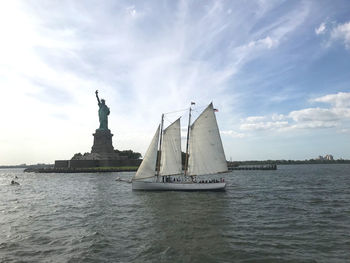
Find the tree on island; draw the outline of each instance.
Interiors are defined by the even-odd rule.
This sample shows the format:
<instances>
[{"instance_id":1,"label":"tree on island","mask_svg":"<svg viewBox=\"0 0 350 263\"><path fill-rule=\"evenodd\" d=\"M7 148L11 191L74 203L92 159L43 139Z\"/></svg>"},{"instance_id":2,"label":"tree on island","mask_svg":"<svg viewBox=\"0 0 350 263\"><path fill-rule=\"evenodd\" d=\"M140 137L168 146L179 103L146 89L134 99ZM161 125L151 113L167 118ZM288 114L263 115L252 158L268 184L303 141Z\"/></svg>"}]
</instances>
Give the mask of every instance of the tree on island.
<instances>
[{"instance_id":1,"label":"tree on island","mask_svg":"<svg viewBox=\"0 0 350 263\"><path fill-rule=\"evenodd\" d=\"M78 160L82 158L80 157L84 156L80 153L75 153L73 157L70 159L74 160Z\"/></svg>"},{"instance_id":2,"label":"tree on island","mask_svg":"<svg viewBox=\"0 0 350 263\"><path fill-rule=\"evenodd\" d=\"M138 152L134 152L131 150L126 150L120 151L116 149L116 150L113 151L117 153L121 156L125 156L129 159L139 159L143 156Z\"/></svg>"}]
</instances>

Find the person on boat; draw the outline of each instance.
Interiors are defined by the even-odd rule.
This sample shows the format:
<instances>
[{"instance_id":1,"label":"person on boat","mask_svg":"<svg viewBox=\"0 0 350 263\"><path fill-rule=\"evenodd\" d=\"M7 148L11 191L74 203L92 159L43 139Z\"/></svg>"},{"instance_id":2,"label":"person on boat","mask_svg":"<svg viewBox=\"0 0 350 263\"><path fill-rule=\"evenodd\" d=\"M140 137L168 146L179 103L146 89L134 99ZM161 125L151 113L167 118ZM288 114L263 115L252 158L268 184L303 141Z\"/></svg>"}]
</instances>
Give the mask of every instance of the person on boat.
<instances>
[{"instance_id":1,"label":"person on boat","mask_svg":"<svg viewBox=\"0 0 350 263\"><path fill-rule=\"evenodd\" d=\"M19 183L13 180L11 181L11 185L19 185Z\"/></svg>"}]
</instances>

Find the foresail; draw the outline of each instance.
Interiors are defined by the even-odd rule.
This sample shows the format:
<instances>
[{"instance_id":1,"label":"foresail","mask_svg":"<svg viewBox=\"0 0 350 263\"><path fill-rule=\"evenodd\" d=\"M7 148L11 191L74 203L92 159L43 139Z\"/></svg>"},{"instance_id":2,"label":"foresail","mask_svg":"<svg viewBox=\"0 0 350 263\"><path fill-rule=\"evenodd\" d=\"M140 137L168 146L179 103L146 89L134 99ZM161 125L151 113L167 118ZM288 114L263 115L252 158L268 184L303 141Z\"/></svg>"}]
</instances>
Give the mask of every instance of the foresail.
<instances>
[{"instance_id":1,"label":"foresail","mask_svg":"<svg viewBox=\"0 0 350 263\"><path fill-rule=\"evenodd\" d=\"M155 176L155 171L157 156L158 151L159 131L160 129L158 125L158 128L147 150L142 162L137 171L133 179L134 180L149 178Z\"/></svg>"},{"instance_id":2,"label":"foresail","mask_svg":"<svg viewBox=\"0 0 350 263\"><path fill-rule=\"evenodd\" d=\"M181 153L181 141L180 122L180 118L179 118L165 129L163 133L161 156L160 175L172 175L181 174L182 170Z\"/></svg>"},{"instance_id":3,"label":"foresail","mask_svg":"<svg viewBox=\"0 0 350 263\"><path fill-rule=\"evenodd\" d=\"M191 126L190 131L189 154L189 160L188 175L198 175L211 174L225 172L228 170L226 160L220 135L214 111L212 102L202 113Z\"/></svg>"}]
</instances>

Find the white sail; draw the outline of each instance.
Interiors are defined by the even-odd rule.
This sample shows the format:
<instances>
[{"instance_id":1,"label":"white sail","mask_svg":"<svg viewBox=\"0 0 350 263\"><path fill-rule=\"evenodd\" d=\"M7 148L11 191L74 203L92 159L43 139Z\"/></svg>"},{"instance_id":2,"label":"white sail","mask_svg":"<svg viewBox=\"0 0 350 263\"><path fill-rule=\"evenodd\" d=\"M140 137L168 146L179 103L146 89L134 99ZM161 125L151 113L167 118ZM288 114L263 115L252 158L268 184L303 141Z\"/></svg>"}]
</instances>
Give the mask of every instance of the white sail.
<instances>
[{"instance_id":1,"label":"white sail","mask_svg":"<svg viewBox=\"0 0 350 263\"><path fill-rule=\"evenodd\" d=\"M211 103L190 127L189 160L188 175L199 175L212 174L222 172L226 172L228 169L224 151L215 115L212 103Z\"/></svg>"},{"instance_id":2,"label":"white sail","mask_svg":"<svg viewBox=\"0 0 350 263\"><path fill-rule=\"evenodd\" d=\"M158 151L159 131L159 125L158 128L147 150L142 162L137 171L133 179L134 180L149 178L155 176L155 172L157 156Z\"/></svg>"},{"instance_id":3,"label":"white sail","mask_svg":"<svg viewBox=\"0 0 350 263\"><path fill-rule=\"evenodd\" d=\"M182 170L181 153L181 141L180 122L180 118L179 118L165 129L163 133L162 141L161 154L160 175L172 175L181 174Z\"/></svg>"}]
</instances>

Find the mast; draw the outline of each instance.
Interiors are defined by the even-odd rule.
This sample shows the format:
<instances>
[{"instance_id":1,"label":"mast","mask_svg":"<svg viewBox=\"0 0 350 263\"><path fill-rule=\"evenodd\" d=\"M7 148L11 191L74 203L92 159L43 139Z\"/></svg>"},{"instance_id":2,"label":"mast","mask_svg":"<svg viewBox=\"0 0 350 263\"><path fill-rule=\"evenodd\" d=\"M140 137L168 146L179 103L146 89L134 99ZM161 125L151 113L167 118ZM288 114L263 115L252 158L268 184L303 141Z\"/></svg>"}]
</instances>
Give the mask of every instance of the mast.
<instances>
[{"instance_id":1,"label":"mast","mask_svg":"<svg viewBox=\"0 0 350 263\"><path fill-rule=\"evenodd\" d=\"M162 114L160 130L160 138L158 154L158 161L156 170L157 172L156 171L157 181L159 176L160 171L160 167L161 155L161 151L163 132L164 115L165 114Z\"/></svg>"},{"instance_id":2,"label":"mast","mask_svg":"<svg viewBox=\"0 0 350 263\"><path fill-rule=\"evenodd\" d=\"M185 165L184 172L184 176L187 176L188 165L188 161L189 153L188 155L189 147L189 139L190 129L191 117L191 113L192 107L191 109L192 103L191 101L191 105L189 109L189 115L188 128L187 132L186 149Z\"/></svg>"}]
</instances>

